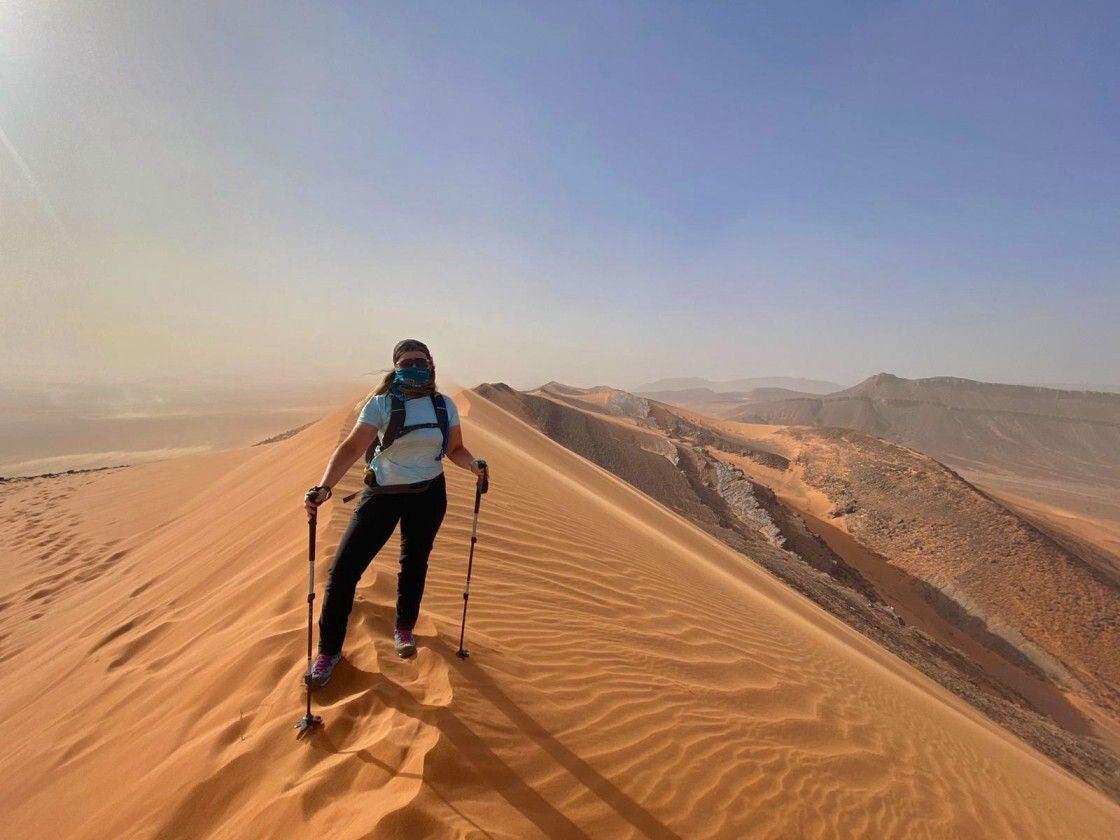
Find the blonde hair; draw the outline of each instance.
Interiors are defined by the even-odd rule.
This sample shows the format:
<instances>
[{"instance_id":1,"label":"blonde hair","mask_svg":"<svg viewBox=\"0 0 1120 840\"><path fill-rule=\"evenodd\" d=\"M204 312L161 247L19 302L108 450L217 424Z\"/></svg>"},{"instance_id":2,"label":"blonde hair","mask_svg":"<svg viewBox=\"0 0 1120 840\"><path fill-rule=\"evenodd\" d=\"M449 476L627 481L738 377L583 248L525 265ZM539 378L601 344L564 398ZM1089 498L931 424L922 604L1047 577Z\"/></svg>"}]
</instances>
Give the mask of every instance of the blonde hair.
<instances>
[{"instance_id":1,"label":"blonde hair","mask_svg":"<svg viewBox=\"0 0 1120 840\"><path fill-rule=\"evenodd\" d=\"M388 392L395 378L395 370L389 370L384 376L382 382L373 390L373 395L380 395Z\"/></svg>"}]
</instances>

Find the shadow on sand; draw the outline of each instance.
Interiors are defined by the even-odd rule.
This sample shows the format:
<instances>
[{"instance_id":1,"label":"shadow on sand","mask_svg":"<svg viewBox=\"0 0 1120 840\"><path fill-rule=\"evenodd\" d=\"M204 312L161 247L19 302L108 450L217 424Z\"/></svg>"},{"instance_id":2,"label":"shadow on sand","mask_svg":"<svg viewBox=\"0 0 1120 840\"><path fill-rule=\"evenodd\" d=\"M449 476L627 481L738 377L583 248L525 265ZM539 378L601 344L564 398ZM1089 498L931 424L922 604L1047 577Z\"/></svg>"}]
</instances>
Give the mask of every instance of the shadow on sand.
<instances>
[{"instance_id":1,"label":"shadow on sand","mask_svg":"<svg viewBox=\"0 0 1120 840\"><path fill-rule=\"evenodd\" d=\"M393 682L384 672L363 671L352 666L339 673L347 691L368 687L387 707L437 728L442 736L478 770L478 775L547 836L569 838L590 836L530 785L473 730L470 723L455 713L454 706L435 706L420 702L405 688ZM655 840L682 840L679 836L579 756L560 742L501 689L475 659L460 660L456 655L456 647L441 637L422 639L423 647L445 660L453 674L453 693L464 700L479 698L507 717L517 729L636 830ZM331 754L346 754L330 738L330 720L325 720L325 726L314 734L314 742ZM453 803L453 791L440 791L430 779L421 780L462 817L469 820ZM389 773L397 772L363 748L351 752L364 762L376 764ZM391 627L391 608L386 608L386 616L378 616ZM322 692L325 698L330 696L330 686ZM480 832L486 833L482 827L471 821Z\"/></svg>"}]
</instances>

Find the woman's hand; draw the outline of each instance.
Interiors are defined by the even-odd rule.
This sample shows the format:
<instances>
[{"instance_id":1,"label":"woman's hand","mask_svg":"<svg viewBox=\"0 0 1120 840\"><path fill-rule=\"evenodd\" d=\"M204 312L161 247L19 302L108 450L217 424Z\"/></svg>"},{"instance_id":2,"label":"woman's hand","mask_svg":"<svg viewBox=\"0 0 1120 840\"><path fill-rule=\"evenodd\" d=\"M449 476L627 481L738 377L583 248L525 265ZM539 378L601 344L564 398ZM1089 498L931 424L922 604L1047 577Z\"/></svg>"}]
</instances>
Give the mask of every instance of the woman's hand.
<instances>
[{"instance_id":1,"label":"woman's hand","mask_svg":"<svg viewBox=\"0 0 1120 840\"><path fill-rule=\"evenodd\" d=\"M488 475L488 466L486 461L479 459L474 459L469 463L469 468L473 474L480 477L484 475Z\"/></svg>"},{"instance_id":2,"label":"woman's hand","mask_svg":"<svg viewBox=\"0 0 1120 840\"><path fill-rule=\"evenodd\" d=\"M312 516L316 515L318 507L324 502L331 498L332 494L331 488L326 486L317 486L309 489L304 497L305 509L308 515L309 521Z\"/></svg>"}]
</instances>

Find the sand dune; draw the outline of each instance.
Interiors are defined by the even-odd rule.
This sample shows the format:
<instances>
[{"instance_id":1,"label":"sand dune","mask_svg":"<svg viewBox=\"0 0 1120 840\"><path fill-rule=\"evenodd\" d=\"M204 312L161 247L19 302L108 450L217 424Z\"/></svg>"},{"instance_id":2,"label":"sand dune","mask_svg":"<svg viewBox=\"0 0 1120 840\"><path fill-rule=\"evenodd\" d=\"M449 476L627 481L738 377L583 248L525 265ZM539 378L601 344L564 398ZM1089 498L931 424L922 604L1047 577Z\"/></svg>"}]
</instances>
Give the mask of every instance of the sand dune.
<instances>
[{"instance_id":1,"label":"sand dune","mask_svg":"<svg viewBox=\"0 0 1120 840\"><path fill-rule=\"evenodd\" d=\"M392 615L392 544L360 587L345 658L318 704L326 729L299 743L291 726L301 713L305 634L306 529L299 500L355 414L348 406L288 440L254 449L0 487L0 537L4 545L0 721L19 743L0 757L0 835L15 837L730 837L1111 837L1120 808L691 524L477 395L467 395L466 441L494 467L494 485L483 506L467 633L471 659L455 659L473 497L471 476L451 468L449 516L436 544L415 661L397 661L387 638ZM349 509L332 501L322 517L320 585Z\"/></svg>"}]
</instances>

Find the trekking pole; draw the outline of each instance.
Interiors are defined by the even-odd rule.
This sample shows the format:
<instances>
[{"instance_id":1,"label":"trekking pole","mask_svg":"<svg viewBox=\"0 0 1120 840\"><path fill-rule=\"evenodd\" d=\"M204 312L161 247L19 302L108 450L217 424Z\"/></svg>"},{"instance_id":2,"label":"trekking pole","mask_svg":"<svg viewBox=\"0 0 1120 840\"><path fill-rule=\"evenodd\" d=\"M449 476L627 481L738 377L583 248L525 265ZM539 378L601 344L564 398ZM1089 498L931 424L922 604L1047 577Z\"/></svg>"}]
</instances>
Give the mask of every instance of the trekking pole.
<instances>
[{"instance_id":1,"label":"trekking pole","mask_svg":"<svg viewBox=\"0 0 1120 840\"><path fill-rule=\"evenodd\" d=\"M307 664L307 671L305 675L305 682L307 687L306 708L305 716L293 726L299 731L298 738L315 727L322 725L322 718L311 713L311 696L312 640L313 603L315 597L314 590L314 572L317 513L312 513L309 520L309 572L307 601L308 605Z\"/></svg>"},{"instance_id":2,"label":"trekking pole","mask_svg":"<svg viewBox=\"0 0 1120 840\"><path fill-rule=\"evenodd\" d=\"M470 578L473 565L473 556L475 545L477 541L477 530L481 496L488 491L488 474L486 462L479 459L478 463L484 472L477 478L473 522L466 583L463 595L464 605L459 648L456 655L463 660L469 656L469 652L463 648L463 644L465 632L465 622L469 597Z\"/></svg>"}]
</instances>

